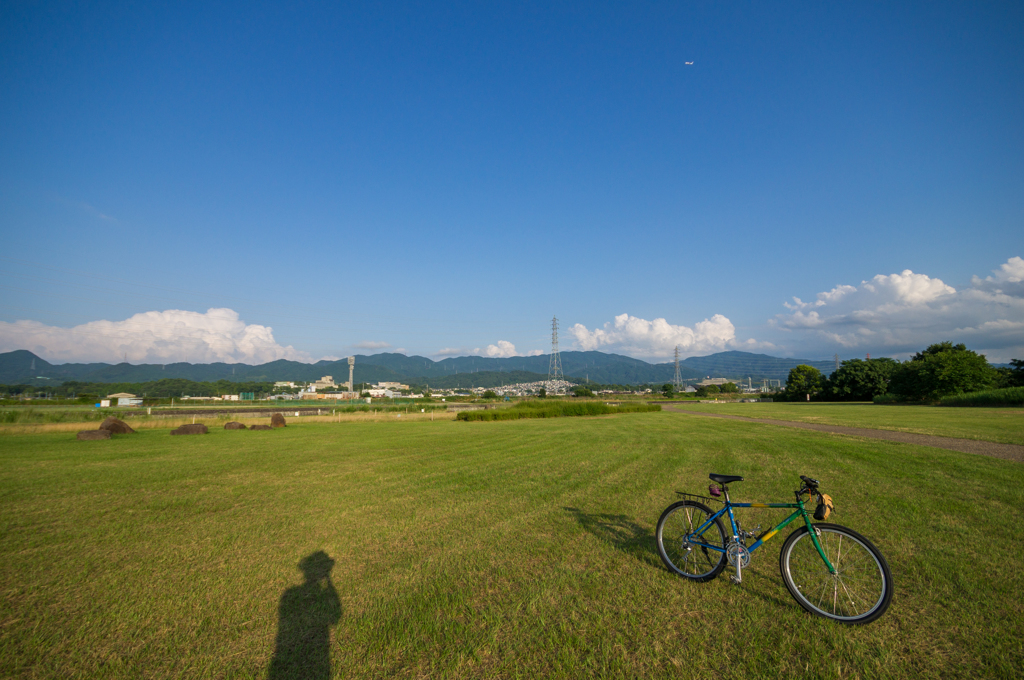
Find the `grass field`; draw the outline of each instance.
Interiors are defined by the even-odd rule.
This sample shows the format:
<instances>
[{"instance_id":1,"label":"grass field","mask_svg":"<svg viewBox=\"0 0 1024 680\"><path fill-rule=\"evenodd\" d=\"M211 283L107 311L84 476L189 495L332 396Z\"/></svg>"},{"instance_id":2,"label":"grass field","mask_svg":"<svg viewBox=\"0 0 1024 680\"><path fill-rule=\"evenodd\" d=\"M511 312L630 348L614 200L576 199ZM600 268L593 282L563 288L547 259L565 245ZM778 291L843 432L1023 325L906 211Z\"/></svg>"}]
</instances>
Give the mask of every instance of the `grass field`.
<instances>
[{"instance_id":1,"label":"grass field","mask_svg":"<svg viewBox=\"0 0 1024 680\"><path fill-rule=\"evenodd\" d=\"M328 414L329 409L325 409L325 415L304 415L294 418L292 414L284 410L286 420L304 423L389 422L425 420L430 421L448 421L456 419L456 413L441 411L428 411L420 413L418 409L401 410L395 409L378 409L365 412L340 412L335 415ZM201 422L213 429L222 429L226 422L237 421L250 426L256 424L270 424L269 414L252 415L247 414L213 415L177 415L163 413L150 416L143 414L128 418L126 422L135 430L169 430L186 423ZM97 429L102 419L79 420L71 415L51 420L32 418L23 418L14 422L0 422L0 435L66 432L78 432L84 430Z\"/></svg>"},{"instance_id":2,"label":"grass field","mask_svg":"<svg viewBox=\"0 0 1024 680\"><path fill-rule=\"evenodd\" d=\"M296 654L310 663L298 677L763 677L1019 677L1024 663L1024 564L1017 533L1024 496L1024 466L1007 461L917 446L665 413L478 423L402 421L294 423L272 433L214 430L207 436L169 437L166 430L148 430L102 442L76 442L66 433L10 434L0 438L0 586L0 676L26 678L283 678L295 669ZM868 535L889 558L897 591L888 614L866 627L846 627L807 615L786 592L778 573L778 551L787 532L756 554L739 587L723 577L706 585L687 583L665 571L657 556L652 534L658 517L678 488L702 493L710 471L747 476L733 487L736 500L790 500L799 474L815 475L837 502L835 521ZM330 570L332 586L303 581L300 559L310 572ZM757 509L742 516L767 525L781 515Z\"/></svg>"},{"instance_id":3,"label":"grass field","mask_svg":"<svg viewBox=\"0 0 1024 680\"><path fill-rule=\"evenodd\" d=\"M971 439L1024 445L1024 408L963 408L899 405L895 406L858 403L756 403L678 404L679 409L751 417L878 429Z\"/></svg>"}]
</instances>

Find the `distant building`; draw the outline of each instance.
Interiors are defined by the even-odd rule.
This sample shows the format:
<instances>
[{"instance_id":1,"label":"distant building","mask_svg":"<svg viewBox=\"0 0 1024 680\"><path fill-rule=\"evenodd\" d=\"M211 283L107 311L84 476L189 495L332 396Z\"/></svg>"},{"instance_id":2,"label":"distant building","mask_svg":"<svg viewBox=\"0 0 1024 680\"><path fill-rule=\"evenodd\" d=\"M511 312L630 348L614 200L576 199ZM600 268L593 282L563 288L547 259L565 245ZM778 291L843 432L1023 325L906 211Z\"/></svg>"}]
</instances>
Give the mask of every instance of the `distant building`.
<instances>
[{"instance_id":1,"label":"distant building","mask_svg":"<svg viewBox=\"0 0 1024 680\"><path fill-rule=\"evenodd\" d=\"M136 395L128 393L117 393L108 395L107 399L110 400L117 399L117 406L141 406L143 401L142 398L135 397Z\"/></svg>"},{"instance_id":2,"label":"distant building","mask_svg":"<svg viewBox=\"0 0 1024 680\"><path fill-rule=\"evenodd\" d=\"M309 391L313 392L336 387L332 376L324 376L310 384Z\"/></svg>"},{"instance_id":3,"label":"distant building","mask_svg":"<svg viewBox=\"0 0 1024 680\"><path fill-rule=\"evenodd\" d=\"M410 389L408 385L397 382L378 382L375 387L378 389L387 389L395 391L398 390L408 390Z\"/></svg>"},{"instance_id":4,"label":"distant building","mask_svg":"<svg viewBox=\"0 0 1024 680\"><path fill-rule=\"evenodd\" d=\"M295 388L296 386L294 382L286 381L279 381L274 383L274 388L284 387Z\"/></svg>"}]
</instances>

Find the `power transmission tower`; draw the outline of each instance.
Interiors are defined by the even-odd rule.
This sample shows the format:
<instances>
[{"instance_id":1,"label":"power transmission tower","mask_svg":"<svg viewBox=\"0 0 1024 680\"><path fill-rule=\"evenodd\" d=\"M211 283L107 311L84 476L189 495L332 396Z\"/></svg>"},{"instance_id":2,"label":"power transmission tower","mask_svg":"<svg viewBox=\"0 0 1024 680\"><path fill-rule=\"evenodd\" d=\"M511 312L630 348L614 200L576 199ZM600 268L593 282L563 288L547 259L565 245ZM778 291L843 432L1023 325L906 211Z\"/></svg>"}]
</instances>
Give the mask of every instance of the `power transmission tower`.
<instances>
[{"instance_id":1,"label":"power transmission tower","mask_svg":"<svg viewBox=\"0 0 1024 680\"><path fill-rule=\"evenodd\" d=\"M558 322L557 317L553 317L552 324L552 348L550 357L548 381L564 380L558 344Z\"/></svg>"},{"instance_id":2,"label":"power transmission tower","mask_svg":"<svg viewBox=\"0 0 1024 680\"><path fill-rule=\"evenodd\" d=\"M682 391L682 382L680 370L679 359L679 349L678 344L675 348L675 372L673 381L676 391Z\"/></svg>"}]
</instances>

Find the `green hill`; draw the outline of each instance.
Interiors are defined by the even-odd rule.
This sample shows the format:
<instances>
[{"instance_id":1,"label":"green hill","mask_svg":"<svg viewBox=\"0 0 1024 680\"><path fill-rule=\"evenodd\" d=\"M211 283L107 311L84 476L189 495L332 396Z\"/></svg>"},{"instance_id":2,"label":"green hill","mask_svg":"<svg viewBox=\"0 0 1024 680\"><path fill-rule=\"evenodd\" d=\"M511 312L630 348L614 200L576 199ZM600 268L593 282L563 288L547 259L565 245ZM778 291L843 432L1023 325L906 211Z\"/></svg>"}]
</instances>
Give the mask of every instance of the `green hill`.
<instances>
[{"instance_id":1,"label":"green hill","mask_svg":"<svg viewBox=\"0 0 1024 680\"><path fill-rule=\"evenodd\" d=\"M313 381L325 375L332 375L337 383L346 381L348 376L347 359L307 363L279 360L260 365L218 363L206 364L175 363L169 364L52 364L25 349L0 354L0 384L48 385L70 380L93 383L134 383L179 379L203 382L223 380L235 382L264 381ZM446 358L438 362L422 356L383 353L356 356L355 382L395 381L440 387L450 385L487 387L514 382L530 382L547 377L550 355L503 358L468 356ZM670 382L674 377L674 363L653 364L627 356L591 351L561 352L563 375L582 381L604 384L641 384ZM684 379L698 379L707 376L751 380L756 383L764 379L785 380L791 368L804 362L828 374L835 368L832 362L780 358L744 352L730 351L702 357L693 357L680 361L680 372ZM512 380L512 373L528 376L521 380Z\"/></svg>"},{"instance_id":2,"label":"green hill","mask_svg":"<svg viewBox=\"0 0 1024 680\"><path fill-rule=\"evenodd\" d=\"M700 376L745 378L749 377L754 381L770 379L786 380L790 369L803 363L819 369L824 375L830 375L835 369L834 361L815 361L799 359L787 359L739 351L726 351L703 357L691 357L680 362L684 366L694 371Z\"/></svg>"}]
</instances>

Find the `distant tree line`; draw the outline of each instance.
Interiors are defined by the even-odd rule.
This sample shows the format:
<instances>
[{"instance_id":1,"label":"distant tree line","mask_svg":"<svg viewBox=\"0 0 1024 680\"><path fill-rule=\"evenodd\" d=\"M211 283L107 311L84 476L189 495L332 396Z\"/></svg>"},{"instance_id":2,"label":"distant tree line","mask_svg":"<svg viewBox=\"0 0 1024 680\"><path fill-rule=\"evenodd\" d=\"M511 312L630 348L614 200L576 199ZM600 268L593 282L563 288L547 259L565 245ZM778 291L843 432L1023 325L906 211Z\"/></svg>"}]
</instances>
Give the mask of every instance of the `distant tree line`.
<instances>
[{"instance_id":1,"label":"distant tree line","mask_svg":"<svg viewBox=\"0 0 1024 680\"><path fill-rule=\"evenodd\" d=\"M890 395L897 401L918 402L937 401L945 396L996 388L1024 386L1024 360L1013 359L1009 368L996 368L990 365L984 356L966 348L964 344L941 342L930 346L903 363L889 358L843 360L839 369L827 377L814 367L801 365L791 369L784 390L775 398L792 401L804 401L808 399L820 401L870 401L879 396Z\"/></svg>"},{"instance_id":2,"label":"distant tree line","mask_svg":"<svg viewBox=\"0 0 1024 680\"><path fill-rule=\"evenodd\" d=\"M734 394L740 391L739 387L734 382L727 382L720 385L701 385L696 388L695 396L703 398L720 394Z\"/></svg>"},{"instance_id":3,"label":"distant tree line","mask_svg":"<svg viewBox=\"0 0 1024 680\"><path fill-rule=\"evenodd\" d=\"M109 394L124 392L147 398L179 398L184 395L191 396L220 396L226 394L252 393L257 397L269 394L274 390L273 382L234 382L226 380L220 380L212 382L200 382L178 378L139 383L100 383L69 381L59 385L42 388L28 385L0 385L0 393L14 396L31 395L46 393L58 399L79 398L84 401L101 398Z\"/></svg>"}]
</instances>

